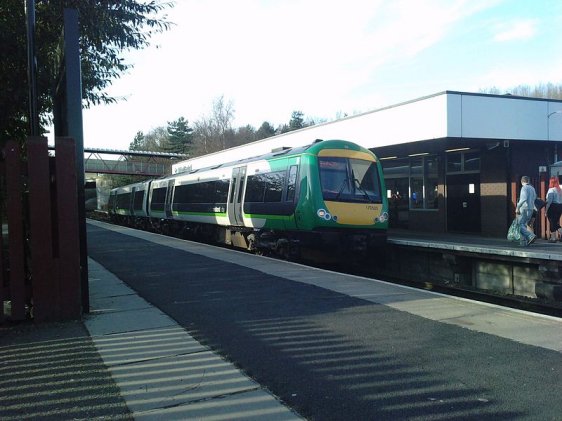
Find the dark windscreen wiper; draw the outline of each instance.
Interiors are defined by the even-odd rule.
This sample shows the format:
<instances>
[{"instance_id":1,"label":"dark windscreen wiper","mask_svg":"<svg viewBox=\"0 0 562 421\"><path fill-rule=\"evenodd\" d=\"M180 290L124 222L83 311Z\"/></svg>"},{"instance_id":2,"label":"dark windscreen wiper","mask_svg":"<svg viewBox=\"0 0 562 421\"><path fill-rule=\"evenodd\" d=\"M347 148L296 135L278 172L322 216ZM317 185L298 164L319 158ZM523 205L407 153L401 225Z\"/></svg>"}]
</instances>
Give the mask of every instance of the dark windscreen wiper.
<instances>
[{"instance_id":1,"label":"dark windscreen wiper","mask_svg":"<svg viewBox=\"0 0 562 421\"><path fill-rule=\"evenodd\" d=\"M360 182L358 179L354 178L353 180L355 184L356 182L357 187L363 194L366 198L369 203L375 203L366 190L362 187Z\"/></svg>"}]
</instances>

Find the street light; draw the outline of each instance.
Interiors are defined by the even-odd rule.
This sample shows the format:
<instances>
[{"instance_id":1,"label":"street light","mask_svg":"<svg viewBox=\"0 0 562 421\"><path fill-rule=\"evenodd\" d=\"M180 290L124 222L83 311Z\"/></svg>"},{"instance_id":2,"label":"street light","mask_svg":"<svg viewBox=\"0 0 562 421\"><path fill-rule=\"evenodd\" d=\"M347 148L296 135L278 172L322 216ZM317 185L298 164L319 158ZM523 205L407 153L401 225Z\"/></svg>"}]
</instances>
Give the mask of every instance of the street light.
<instances>
[{"instance_id":1,"label":"street light","mask_svg":"<svg viewBox=\"0 0 562 421\"><path fill-rule=\"evenodd\" d=\"M548 142L550 139L549 126L550 117L556 114L562 114L562 110L558 110L552 112L547 115L547 138ZM554 160L555 164L558 160L557 151L557 144L555 144L554 147Z\"/></svg>"}]
</instances>

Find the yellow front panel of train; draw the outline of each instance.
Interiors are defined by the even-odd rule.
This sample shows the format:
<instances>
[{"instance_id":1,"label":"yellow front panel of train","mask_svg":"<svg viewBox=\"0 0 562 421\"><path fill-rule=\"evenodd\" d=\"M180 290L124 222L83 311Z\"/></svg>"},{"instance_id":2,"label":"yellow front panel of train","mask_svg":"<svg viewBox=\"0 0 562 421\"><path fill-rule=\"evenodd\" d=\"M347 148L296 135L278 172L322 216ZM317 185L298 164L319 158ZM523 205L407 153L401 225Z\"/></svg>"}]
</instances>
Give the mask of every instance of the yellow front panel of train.
<instances>
[{"instance_id":1,"label":"yellow front panel of train","mask_svg":"<svg viewBox=\"0 0 562 421\"><path fill-rule=\"evenodd\" d=\"M366 203L351 203L327 201L325 203L327 210L332 216L332 219L335 215L338 224L353 225L375 225L375 218L379 217L382 211L382 204Z\"/></svg>"}]
</instances>

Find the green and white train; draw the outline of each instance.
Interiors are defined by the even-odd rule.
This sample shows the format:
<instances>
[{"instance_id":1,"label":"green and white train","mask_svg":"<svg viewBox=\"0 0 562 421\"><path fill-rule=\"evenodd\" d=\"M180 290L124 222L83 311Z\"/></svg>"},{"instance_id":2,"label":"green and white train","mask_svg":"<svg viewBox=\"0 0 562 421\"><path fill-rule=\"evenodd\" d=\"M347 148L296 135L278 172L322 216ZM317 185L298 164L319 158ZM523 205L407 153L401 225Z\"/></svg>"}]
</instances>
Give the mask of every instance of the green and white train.
<instances>
[{"instance_id":1,"label":"green and white train","mask_svg":"<svg viewBox=\"0 0 562 421\"><path fill-rule=\"evenodd\" d=\"M362 252L385 243L388 225L388 205L381 166L377 158L372 152L353 143L340 140L317 141L307 146L278 150L269 154L223 164L117 188L111 191L108 210L111 218L115 222L184 237L217 242L264 253L272 252L287 257L297 257L302 249L322 250L346 254Z\"/></svg>"}]
</instances>

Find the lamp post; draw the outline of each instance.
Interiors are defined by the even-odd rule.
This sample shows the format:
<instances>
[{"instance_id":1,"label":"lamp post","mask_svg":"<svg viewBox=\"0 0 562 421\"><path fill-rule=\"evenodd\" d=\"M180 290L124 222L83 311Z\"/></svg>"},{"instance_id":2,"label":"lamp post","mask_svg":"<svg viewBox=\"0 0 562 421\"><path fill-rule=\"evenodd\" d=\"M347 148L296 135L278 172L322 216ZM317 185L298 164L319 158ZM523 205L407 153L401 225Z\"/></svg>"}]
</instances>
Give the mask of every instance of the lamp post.
<instances>
[{"instance_id":1,"label":"lamp post","mask_svg":"<svg viewBox=\"0 0 562 421\"><path fill-rule=\"evenodd\" d=\"M550 120L550 116L551 117L556 114L562 114L562 110L558 110L552 112L547 115L547 139L549 142L550 138L550 134L549 129L550 123L549 125ZM555 144L554 147L554 160L555 164L558 160L557 149L557 144Z\"/></svg>"}]
</instances>

